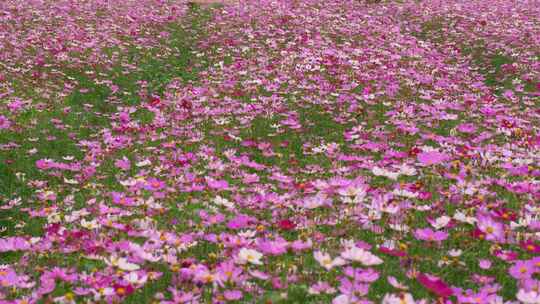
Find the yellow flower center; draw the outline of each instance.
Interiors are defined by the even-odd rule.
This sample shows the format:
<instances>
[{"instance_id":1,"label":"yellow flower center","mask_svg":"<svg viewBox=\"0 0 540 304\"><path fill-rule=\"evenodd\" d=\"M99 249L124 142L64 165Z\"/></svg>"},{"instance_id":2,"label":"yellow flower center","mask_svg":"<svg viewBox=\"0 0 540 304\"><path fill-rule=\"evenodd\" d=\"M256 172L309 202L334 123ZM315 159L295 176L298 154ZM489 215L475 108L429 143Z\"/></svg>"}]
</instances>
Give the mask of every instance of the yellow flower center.
<instances>
[{"instance_id":1,"label":"yellow flower center","mask_svg":"<svg viewBox=\"0 0 540 304\"><path fill-rule=\"evenodd\" d=\"M204 282L206 283L210 283L214 281L214 276L210 274L206 275L204 278Z\"/></svg>"},{"instance_id":2,"label":"yellow flower center","mask_svg":"<svg viewBox=\"0 0 540 304\"><path fill-rule=\"evenodd\" d=\"M70 301L74 300L75 296L73 293L69 292L65 294L65 298Z\"/></svg>"}]
</instances>

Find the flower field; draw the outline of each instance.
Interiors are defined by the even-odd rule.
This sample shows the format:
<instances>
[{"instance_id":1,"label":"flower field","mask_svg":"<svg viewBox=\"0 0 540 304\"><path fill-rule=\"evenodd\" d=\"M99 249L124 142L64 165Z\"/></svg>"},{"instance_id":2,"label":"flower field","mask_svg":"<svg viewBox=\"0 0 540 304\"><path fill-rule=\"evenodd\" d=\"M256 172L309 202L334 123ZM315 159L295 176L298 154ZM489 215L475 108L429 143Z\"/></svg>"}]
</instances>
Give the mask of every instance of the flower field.
<instances>
[{"instance_id":1,"label":"flower field","mask_svg":"<svg viewBox=\"0 0 540 304\"><path fill-rule=\"evenodd\" d=\"M400 0L246 0L199 4L183 0L5 0L0 2L0 304L59 303L473 303L540 303L540 0Z\"/></svg>"}]
</instances>

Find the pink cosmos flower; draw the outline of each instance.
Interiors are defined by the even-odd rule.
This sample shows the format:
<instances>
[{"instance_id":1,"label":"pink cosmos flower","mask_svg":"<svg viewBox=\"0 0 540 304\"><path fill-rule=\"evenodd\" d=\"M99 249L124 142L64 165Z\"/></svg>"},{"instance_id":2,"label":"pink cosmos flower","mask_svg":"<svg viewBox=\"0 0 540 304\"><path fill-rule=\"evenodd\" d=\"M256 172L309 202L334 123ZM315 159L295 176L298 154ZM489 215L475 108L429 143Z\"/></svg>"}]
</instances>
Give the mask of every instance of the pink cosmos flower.
<instances>
[{"instance_id":1,"label":"pink cosmos flower","mask_svg":"<svg viewBox=\"0 0 540 304\"><path fill-rule=\"evenodd\" d=\"M321 193L319 193L319 194L305 198L304 199L302 203L302 207L309 209L314 209L319 207L331 205L332 201L325 195Z\"/></svg>"},{"instance_id":2,"label":"pink cosmos flower","mask_svg":"<svg viewBox=\"0 0 540 304\"><path fill-rule=\"evenodd\" d=\"M536 279L532 278L528 278L530 279L525 279L520 281L520 286L524 289L528 291L533 290L540 290L540 281Z\"/></svg>"},{"instance_id":3,"label":"pink cosmos flower","mask_svg":"<svg viewBox=\"0 0 540 304\"><path fill-rule=\"evenodd\" d=\"M215 282L221 285L223 283L217 281L221 278L207 268L206 266L202 265L198 265L194 270L193 276L194 275L193 281L204 284L214 283Z\"/></svg>"},{"instance_id":4,"label":"pink cosmos flower","mask_svg":"<svg viewBox=\"0 0 540 304\"><path fill-rule=\"evenodd\" d=\"M224 298L229 301L234 301L239 300L243 297L243 293L239 290L226 290L223 295L224 295Z\"/></svg>"},{"instance_id":5,"label":"pink cosmos flower","mask_svg":"<svg viewBox=\"0 0 540 304\"><path fill-rule=\"evenodd\" d=\"M117 159L115 162L115 166L120 169L125 171L130 169L131 165L131 162L125 156L121 159Z\"/></svg>"},{"instance_id":6,"label":"pink cosmos flower","mask_svg":"<svg viewBox=\"0 0 540 304\"><path fill-rule=\"evenodd\" d=\"M216 180L212 178L207 177L206 180L207 183L209 188L217 190L227 190L229 186L227 181L225 180Z\"/></svg>"},{"instance_id":7,"label":"pink cosmos flower","mask_svg":"<svg viewBox=\"0 0 540 304\"><path fill-rule=\"evenodd\" d=\"M51 168L54 164L54 162L52 160L48 159L39 159L41 160L37 160L35 164L37 168L41 170L45 170Z\"/></svg>"},{"instance_id":8,"label":"pink cosmos flower","mask_svg":"<svg viewBox=\"0 0 540 304\"><path fill-rule=\"evenodd\" d=\"M308 289L308 293L312 295L318 295L322 293L331 294L335 293L336 289L326 282L322 281L319 281L313 285Z\"/></svg>"},{"instance_id":9,"label":"pink cosmos flower","mask_svg":"<svg viewBox=\"0 0 540 304\"><path fill-rule=\"evenodd\" d=\"M232 261L225 261L218 265L216 269L216 274L219 278L218 282L231 282L240 283L243 279L243 269L239 267Z\"/></svg>"},{"instance_id":10,"label":"pink cosmos flower","mask_svg":"<svg viewBox=\"0 0 540 304\"><path fill-rule=\"evenodd\" d=\"M0 238L0 252L15 251L24 250L28 250L30 247L30 243L25 239L21 237L10 237L6 238Z\"/></svg>"},{"instance_id":11,"label":"pink cosmos flower","mask_svg":"<svg viewBox=\"0 0 540 304\"><path fill-rule=\"evenodd\" d=\"M332 304L351 304L358 303L358 298L354 296L343 294L341 294L339 295L333 299Z\"/></svg>"},{"instance_id":12,"label":"pink cosmos flower","mask_svg":"<svg viewBox=\"0 0 540 304\"><path fill-rule=\"evenodd\" d=\"M116 204L124 206L135 206L136 204L135 199L131 197L126 196L124 193L114 192L111 193L111 194L113 202Z\"/></svg>"},{"instance_id":13,"label":"pink cosmos flower","mask_svg":"<svg viewBox=\"0 0 540 304\"><path fill-rule=\"evenodd\" d=\"M0 265L0 286L5 287L29 288L31 288L36 284L33 282L28 282L31 277L25 275L21 276L16 273L11 267L7 266Z\"/></svg>"},{"instance_id":14,"label":"pink cosmos flower","mask_svg":"<svg viewBox=\"0 0 540 304\"><path fill-rule=\"evenodd\" d=\"M434 151L431 151L427 152L422 152L417 155L417 158L420 163L427 166L432 165L440 164L440 163L448 161L450 158L448 155L440 152Z\"/></svg>"},{"instance_id":15,"label":"pink cosmos flower","mask_svg":"<svg viewBox=\"0 0 540 304\"><path fill-rule=\"evenodd\" d=\"M171 288L167 289L171 292L173 300L171 303L199 303L199 301L200 295L195 294L191 292L187 292L179 291L175 289Z\"/></svg>"},{"instance_id":16,"label":"pink cosmos flower","mask_svg":"<svg viewBox=\"0 0 540 304\"><path fill-rule=\"evenodd\" d=\"M338 289L341 293L350 297L362 297L366 295L369 291L369 286L371 285L362 282L356 281L352 281L345 277L341 277L339 281L340 281L340 285Z\"/></svg>"},{"instance_id":17,"label":"pink cosmos flower","mask_svg":"<svg viewBox=\"0 0 540 304\"><path fill-rule=\"evenodd\" d=\"M254 221L254 219L248 216L241 214L239 214L228 222L227 227L230 229L241 229L245 228L249 225Z\"/></svg>"},{"instance_id":18,"label":"pink cosmos flower","mask_svg":"<svg viewBox=\"0 0 540 304\"><path fill-rule=\"evenodd\" d=\"M312 248L313 244L313 243L310 238L307 241L297 240L291 243L291 249L295 251L301 251L306 250Z\"/></svg>"},{"instance_id":19,"label":"pink cosmos flower","mask_svg":"<svg viewBox=\"0 0 540 304\"><path fill-rule=\"evenodd\" d=\"M484 285L493 283L495 280L495 278L494 277L486 276L475 274L473 274L471 278L473 282L478 283L476 284Z\"/></svg>"},{"instance_id":20,"label":"pink cosmos flower","mask_svg":"<svg viewBox=\"0 0 540 304\"><path fill-rule=\"evenodd\" d=\"M416 229L414 233L415 238L420 239L418 240L431 241L440 242L446 240L448 237L448 233L447 233L443 231L435 231L429 228L425 228L423 229Z\"/></svg>"},{"instance_id":21,"label":"pink cosmos flower","mask_svg":"<svg viewBox=\"0 0 540 304\"><path fill-rule=\"evenodd\" d=\"M53 202L56 201L57 197L56 193L55 193L52 191L40 191L37 195L38 198L42 201L49 201Z\"/></svg>"},{"instance_id":22,"label":"pink cosmos flower","mask_svg":"<svg viewBox=\"0 0 540 304\"><path fill-rule=\"evenodd\" d=\"M250 270L249 273L252 277L262 280L267 280L271 277L268 274L258 270Z\"/></svg>"},{"instance_id":23,"label":"pink cosmos flower","mask_svg":"<svg viewBox=\"0 0 540 304\"><path fill-rule=\"evenodd\" d=\"M259 248L263 253L276 256L279 255L286 253L288 248L289 244L285 239L281 238L276 238L275 240L259 239L257 243Z\"/></svg>"},{"instance_id":24,"label":"pink cosmos flower","mask_svg":"<svg viewBox=\"0 0 540 304\"><path fill-rule=\"evenodd\" d=\"M458 299L459 303L500 303L499 301L495 301L497 297L497 296L492 290L482 289L478 292L473 292L469 290L464 294L460 294L456 295L457 299Z\"/></svg>"},{"instance_id":25,"label":"pink cosmos flower","mask_svg":"<svg viewBox=\"0 0 540 304\"><path fill-rule=\"evenodd\" d=\"M151 191L158 191L166 187L166 183L156 178L151 178L146 181L145 189Z\"/></svg>"},{"instance_id":26,"label":"pink cosmos flower","mask_svg":"<svg viewBox=\"0 0 540 304\"><path fill-rule=\"evenodd\" d=\"M495 221L492 217L484 215L477 216L477 226L479 230L485 234L485 239L491 241L500 242L504 241L504 226L502 223Z\"/></svg>"},{"instance_id":27,"label":"pink cosmos flower","mask_svg":"<svg viewBox=\"0 0 540 304\"><path fill-rule=\"evenodd\" d=\"M519 260L514 263L514 265L509 268L508 273L513 277L516 279L521 280L530 279L533 274L537 272L537 270L534 264L530 261L525 261Z\"/></svg>"},{"instance_id":28,"label":"pink cosmos flower","mask_svg":"<svg viewBox=\"0 0 540 304\"><path fill-rule=\"evenodd\" d=\"M0 130L4 129L8 129L11 125L11 123L5 116L1 115L0 116Z\"/></svg>"},{"instance_id":29,"label":"pink cosmos flower","mask_svg":"<svg viewBox=\"0 0 540 304\"><path fill-rule=\"evenodd\" d=\"M474 124L470 123L465 123L458 125L457 128L458 131L464 133L473 133L476 131L476 127Z\"/></svg>"},{"instance_id":30,"label":"pink cosmos flower","mask_svg":"<svg viewBox=\"0 0 540 304\"><path fill-rule=\"evenodd\" d=\"M360 282L371 283L375 281L379 278L379 274L375 269L371 268L364 269L362 268L354 268L349 266L349 267L344 268L343 273L356 281Z\"/></svg>"},{"instance_id":31,"label":"pink cosmos flower","mask_svg":"<svg viewBox=\"0 0 540 304\"><path fill-rule=\"evenodd\" d=\"M505 261L509 262L514 261L517 259L518 255L517 253L509 250L499 250L495 251L495 256Z\"/></svg>"},{"instance_id":32,"label":"pink cosmos flower","mask_svg":"<svg viewBox=\"0 0 540 304\"><path fill-rule=\"evenodd\" d=\"M479 261L479 267L482 269L489 269L491 266L491 261L490 261L486 259L482 259L480 260Z\"/></svg>"}]
</instances>

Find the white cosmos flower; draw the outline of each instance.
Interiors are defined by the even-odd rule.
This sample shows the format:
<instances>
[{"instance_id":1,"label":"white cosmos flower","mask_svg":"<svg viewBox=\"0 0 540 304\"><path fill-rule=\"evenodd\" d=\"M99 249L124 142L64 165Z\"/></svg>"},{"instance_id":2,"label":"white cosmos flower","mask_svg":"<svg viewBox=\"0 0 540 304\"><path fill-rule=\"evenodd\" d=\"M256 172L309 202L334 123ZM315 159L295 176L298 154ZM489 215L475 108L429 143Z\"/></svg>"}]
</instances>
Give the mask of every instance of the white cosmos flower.
<instances>
[{"instance_id":1,"label":"white cosmos flower","mask_svg":"<svg viewBox=\"0 0 540 304\"><path fill-rule=\"evenodd\" d=\"M365 194L365 188L361 186L349 185L351 186L349 186L345 188L341 188L337 191L339 195L344 196L348 196L352 197Z\"/></svg>"},{"instance_id":2,"label":"white cosmos flower","mask_svg":"<svg viewBox=\"0 0 540 304\"><path fill-rule=\"evenodd\" d=\"M130 272L123 276L123 277L126 281L132 284L140 285L145 284L148 278L148 276L144 274L144 275L139 274L136 272Z\"/></svg>"},{"instance_id":3,"label":"white cosmos flower","mask_svg":"<svg viewBox=\"0 0 540 304\"><path fill-rule=\"evenodd\" d=\"M408 225L404 224L401 224L398 223L394 224L389 224L389 227L395 231L406 232L410 231L410 227Z\"/></svg>"},{"instance_id":4,"label":"white cosmos flower","mask_svg":"<svg viewBox=\"0 0 540 304\"><path fill-rule=\"evenodd\" d=\"M248 239L255 237L255 236L257 232L254 230L246 230L238 233L238 236Z\"/></svg>"},{"instance_id":5,"label":"white cosmos flower","mask_svg":"<svg viewBox=\"0 0 540 304\"><path fill-rule=\"evenodd\" d=\"M458 221L461 222L465 222L470 224L474 224L476 222L476 218L468 216L462 212L461 211L457 211L454 215L453 218Z\"/></svg>"},{"instance_id":6,"label":"white cosmos flower","mask_svg":"<svg viewBox=\"0 0 540 304\"><path fill-rule=\"evenodd\" d=\"M263 257L262 253L258 252L257 250L245 248L243 248L239 251L237 259L237 263L242 264L246 264L248 263L256 265L262 265L261 258Z\"/></svg>"},{"instance_id":7,"label":"white cosmos flower","mask_svg":"<svg viewBox=\"0 0 540 304\"><path fill-rule=\"evenodd\" d=\"M449 223L451 219L450 217L446 216L442 216L438 218L433 222L430 224L436 229L441 229L447 226Z\"/></svg>"},{"instance_id":8,"label":"white cosmos flower","mask_svg":"<svg viewBox=\"0 0 540 304\"><path fill-rule=\"evenodd\" d=\"M327 253L319 251L315 251L317 252L314 252L314 257L317 262L319 262L320 265L327 270L329 270L336 266L341 266L346 264L347 262L343 259L339 257L332 259L330 255Z\"/></svg>"},{"instance_id":9,"label":"white cosmos flower","mask_svg":"<svg viewBox=\"0 0 540 304\"><path fill-rule=\"evenodd\" d=\"M68 184L73 184L71 185L79 184L79 182L77 180L73 179L68 179L64 177L64 182Z\"/></svg>"},{"instance_id":10,"label":"white cosmos flower","mask_svg":"<svg viewBox=\"0 0 540 304\"><path fill-rule=\"evenodd\" d=\"M315 209L324 205L325 205L328 200L326 196L320 193L319 194L306 198L303 202L303 207L309 209Z\"/></svg>"},{"instance_id":11,"label":"white cosmos flower","mask_svg":"<svg viewBox=\"0 0 540 304\"><path fill-rule=\"evenodd\" d=\"M462 250L458 249L452 249L448 251L449 256L454 257L458 257L462 255Z\"/></svg>"},{"instance_id":12,"label":"white cosmos flower","mask_svg":"<svg viewBox=\"0 0 540 304\"><path fill-rule=\"evenodd\" d=\"M87 229L96 229L100 227L101 226L96 219L89 221L83 218L81 221L81 226Z\"/></svg>"},{"instance_id":13,"label":"white cosmos flower","mask_svg":"<svg viewBox=\"0 0 540 304\"><path fill-rule=\"evenodd\" d=\"M399 205L395 204L388 204L390 205L383 206L380 211L391 214L396 214L401 209Z\"/></svg>"},{"instance_id":14,"label":"white cosmos flower","mask_svg":"<svg viewBox=\"0 0 540 304\"><path fill-rule=\"evenodd\" d=\"M340 245L346 249L351 248L356 246L355 241L351 239L341 239L340 241Z\"/></svg>"},{"instance_id":15,"label":"white cosmos flower","mask_svg":"<svg viewBox=\"0 0 540 304\"><path fill-rule=\"evenodd\" d=\"M126 259L120 259L117 266L120 269L126 271L134 271L140 269L140 267L136 264L128 262Z\"/></svg>"},{"instance_id":16,"label":"white cosmos flower","mask_svg":"<svg viewBox=\"0 0 540 304\"><path fill-rule=\"evenodd\" d=\"M340 295L333 299L332 304L350 304L355 303L351 296L343 294Z\"/></svg>"},{"instance_id":17,"label":"white cosmos flower","mask_svg":"<svg viewBox=\"0 0 540 304\"><path fill-rule=\"evenodd\" d=\"M139 265L132 263L128 262L126 258L118 257L114 257L114 256L109 259L104 260L108 265L113 266L125 271L134 271L140 269Z\"/></svg>"},{"instance_id":18,"label":"white cosmos flower","mask_svg":"<svg viewBox=\"0 0 540 304\"><path fill-rule=\"evenodd\" d=\"M51 212L47 217L47 222L50 224L57 223L61 221L62 220L61 215L57 212Z\"/></svg>"},{"instance_id":19,"label":"white cosmos flower","mask_svg":"<svg viewBox=\"0 0 540 304\"><path fill-rule=\"evenodd\" d=\"M95 301L99 301L102 297L106 297L114 295L116 293L114 288L110 287L104 287L106 288L101 288L97 291L96 291L94 295L94 299Z\"/></svg>"},{"instance_id":20,"label":"white cosmos flower","mask_svg":"<svg viewBox=\"0 0 540 304\"><path fill-rule=\"evenodd\" d=\"M142 167L146 166L151 165L151 161L147 159L144 160L136 163L137 168L138 167Z\"/></svg>"},{"instance_id":21,"label":"white cosmos flower","mask_svg":"<svg viewBox=\"0 0 540 304\"><path fill-rule=\"evenodd\" d=\"M342 188L338 190L338 194L343 197L342 198L343 202L352 204L356 204L361 203L365 199L367 192L367 187L363 185L358 185L356 186L352 185L345 188Z\"/></svg>"},{"instance_id":22,"label":"white cosmos flower","mask_svg":"<svg viewBox=\"0 0 540 304\"><path fill-rule=\"evenodd\" d=\"M394 189L392 193L398 196L400 196L408 198L417 198L419 194L415 192L412 192L405 189Z\"/></svg>"},{"instance_id":23,"label":"white cosmos flower","mask_svg":"<svg viewBox=\"0 0 540 304\"><path fill-rule=\"evenodd\" d=\"M361 248L356 247L352 247L345 250L345 251L341 253L341 257L345 258L345 259L357 262L359 262L366 266L378 265L383 263L383 260L376 256L370 252Z\"/></svg>"},{"instance_id":24,"label":"white cosmos flower","mask_svg":"<svg viewBox=\"0 0 540 304\"><path fill-rule=\"evenodd\" d=\"M399 167L399 172L400 174L409 176L413 176L417 174L417 170L413 167L412 167L405 165L401 165L403 166Z\"/></svg>"},{"instance_id":25,"label":"white cosmos flower","mask_svg":"<svg viewBox=\"0 0 540 304\"><path fill-rule=\"evenodd\" d=\"M392 276L388 276L387 279L388 283L394 287L395 288L403 290L408 290L409 288L405 285L398 281L397 278L396 278Z\"/></svg>"},{"instance_id":26,"label":"white cosmos flower","mask_svg":"<svg viewBox=\"0 0 540 304\"><path fill-rule=\"evenodd\" d=\"M425 303L422 301L415 301L412 295L408 293L398 295L394 294L386 294L383 299L381 303L384 304L412 304Z\"/></svg>"},{"instance_id":27,"label":"white cosmos flower","mask_svg":"<svg viewBox=\"0 0 540 304\"><path fill-rule=\"evenodd\" d=\"M540 304L540 293L536 291L532 290L528 292L522 289L520 289L516 295L516 298L523 303L530 304Z\"/></svg>"},{"instance_id":28,"label":"white cosmos flower","mask_svg":"<svg viewBox=\"0 0 540 304\"><path fill-rule=\"evenodd\" d=\"M41 241L41 237L32 237L31 239L30 237L29 243L33 245L39 243L37 242Z\"/></svg>"},{"instance_id":29,"label":"white cosmos flower","mask_svg":"<svg viewBox=\"0 0 540 304\"><path fill-rule=\"evenodd\" d=\"M123 180L119 181L120 184L126 187L134 186L137 182L138 181L134 179L130 179L128 180Z\"/></svg>"},{"instance_id":30,"label":"white cosmos flower","mask_svg":"<svg viewBox=\"0 0 540 304\"><path fill-rule=\"evenodd\" d=\"M375 167L372 169L372 173L377 176L383 176L388 178L392 180L396 180L399 177L400 173L398 172L393 172L383 169L379 167Z\"/></svg>"},{"instance_id":31,"label":"white cosmos flower","mask_svg":"<svg viewBox=\"0 0 540 304\"><path fill-rule=\"evenodd\" d=\"M224 206L228 208L234 208L234 204L230 201L225 198L224 198L220 196L216 196L215 200L214 198L214 203L217 205Z\"/></svg>"}]
</instances>

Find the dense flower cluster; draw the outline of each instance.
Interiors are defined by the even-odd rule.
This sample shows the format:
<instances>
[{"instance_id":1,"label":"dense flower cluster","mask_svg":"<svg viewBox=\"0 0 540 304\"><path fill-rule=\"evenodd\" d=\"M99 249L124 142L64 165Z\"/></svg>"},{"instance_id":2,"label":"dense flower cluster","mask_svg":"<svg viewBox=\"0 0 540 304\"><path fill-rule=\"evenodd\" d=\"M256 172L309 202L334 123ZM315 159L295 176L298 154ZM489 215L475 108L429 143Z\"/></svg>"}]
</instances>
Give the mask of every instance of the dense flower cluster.
<instances>
[{"instance_id":1,"label":"dense flower cluster","mask_svg":"<svg viewBox=\"0 0 540 304\"><path fill-rule=\"evenodd\" d=\"M9 233L0 240L0 303L32 303L45 298L57 303L97 302L222 303L228 302L355 303L540 303L540 132L540 2L500 0L403 1L301 0L296 1L246 0L208 9L212 16L201 32L191 32L198 40L192 65L201 68L196 81L169 80L161 93L151 92L149 79L139 79L133 95L128 84L110 75L128 75L140 69L136 49L156 49L155 56L175 55L178 50L167 44L174 22L187 29L192 13L183 1L26 1L0 3L0 91L0 138L3 172L17 179L2 195L1 211L11 212ZM109 89L101 104L72 105L95 93L95 82ZM74 142L75 150L55 149L54 143ZM43 131L39 117L52 117ZM77 69L90 78L69 75ZM32 161L16 162L18 153ZM73 121L73 108L79 112Z\"/></svg>"}]
</instances>

